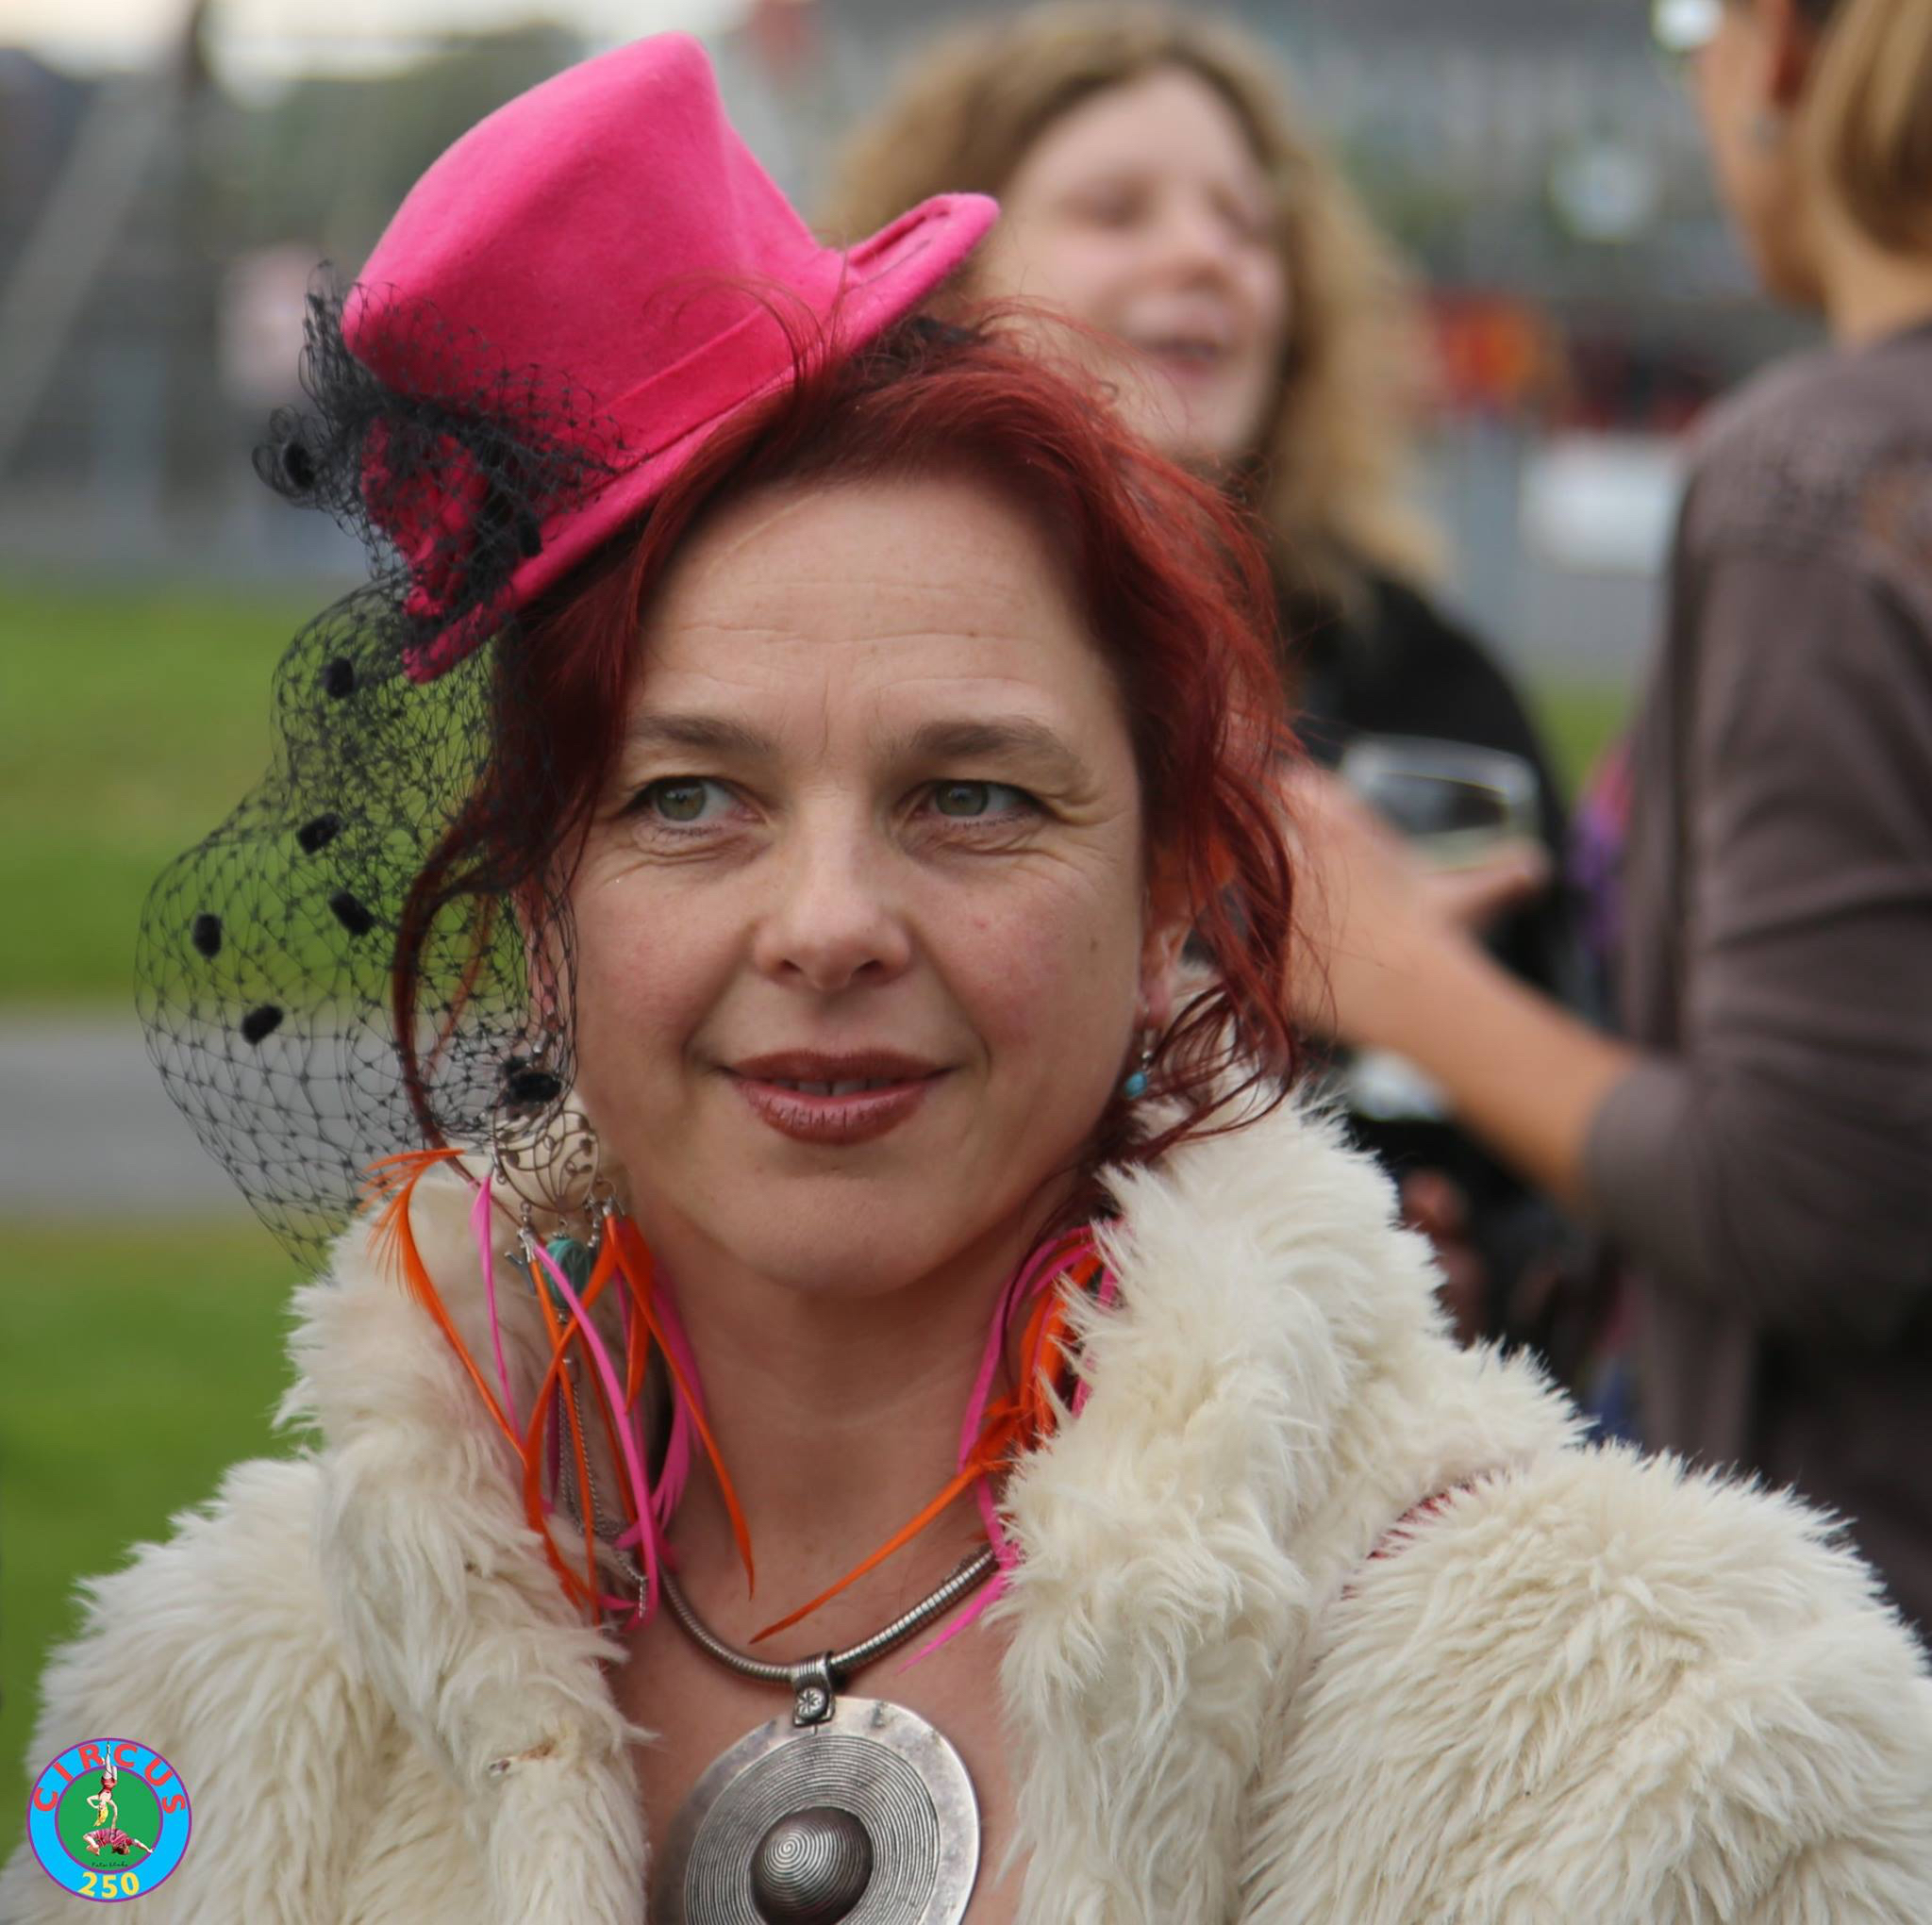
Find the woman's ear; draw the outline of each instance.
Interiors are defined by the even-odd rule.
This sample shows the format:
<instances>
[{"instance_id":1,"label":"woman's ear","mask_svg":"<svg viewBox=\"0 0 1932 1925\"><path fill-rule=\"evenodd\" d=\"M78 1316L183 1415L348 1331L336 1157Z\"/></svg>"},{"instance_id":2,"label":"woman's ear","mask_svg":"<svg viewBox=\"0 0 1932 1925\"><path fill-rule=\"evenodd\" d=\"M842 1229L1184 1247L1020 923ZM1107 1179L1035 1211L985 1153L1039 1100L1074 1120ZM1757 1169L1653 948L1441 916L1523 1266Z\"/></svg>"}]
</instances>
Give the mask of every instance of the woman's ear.
<instances>
[{"instance_id":1,"label":"woman's ear","mask_svg":"<svg viewBox=\"0 0 1932 1925\"><path fill-rule=\"evenodd\" d=\"M1157 858L1151 867L1144 904L1141 962L1140 1003L1144 1021L1157 1031L1164 1031L1173 1018L1184 966L1183 954L1192 924L1175 863Z\"/></svg>"},{"instance_id":2,"label":"woman's ear","mask_svg":"<svg viewBox=\"0 0 1932 1925\"><path fill-rule=\"evenodd\" d=\"M1762 54L1759 74L1764 105L1771 113L1786 118L1795 111L1805 92L1818 47L1819 32L1798 0L1753 0L1762 42Z\"/></svg>"},{"instance_id":3,"label":"woman's ear","mask_svg":"<svg viewBox=\"0 0 1932 1925\"><path fill-rule=\"evenodd\" d=\"M525 975L526 1020L532 1040L541 1037L560 1037L565 1034L573 1001L572 962L558 913L539 888L514 896L511 904L522 943Z\"/></svg>"}]
</instances>

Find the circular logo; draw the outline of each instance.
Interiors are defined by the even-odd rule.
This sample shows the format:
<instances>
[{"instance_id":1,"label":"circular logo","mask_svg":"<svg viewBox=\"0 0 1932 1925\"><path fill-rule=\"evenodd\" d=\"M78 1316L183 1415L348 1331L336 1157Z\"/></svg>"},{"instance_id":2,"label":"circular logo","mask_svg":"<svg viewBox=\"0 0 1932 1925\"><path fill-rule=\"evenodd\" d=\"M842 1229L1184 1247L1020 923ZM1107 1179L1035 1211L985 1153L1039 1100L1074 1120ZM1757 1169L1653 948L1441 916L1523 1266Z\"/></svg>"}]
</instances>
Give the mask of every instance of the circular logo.
<instances>
[{"instance_id":1,"label":"circular logo","mask_svg":"<svg viewBox=\"0 0 1932 1925\"><path fill-rule=\"evenodd\" d=\"M37 1776L28 1799L28 1840L38 1861L56 1882L74 1894L106 1903L137 1898L156 1887L178 1866L188 1847L192 1819L187 1790L171 1766L151 1748L134 1739L100 1738L82 1741L59 1754Z\"/></svg>"}]
</instances>

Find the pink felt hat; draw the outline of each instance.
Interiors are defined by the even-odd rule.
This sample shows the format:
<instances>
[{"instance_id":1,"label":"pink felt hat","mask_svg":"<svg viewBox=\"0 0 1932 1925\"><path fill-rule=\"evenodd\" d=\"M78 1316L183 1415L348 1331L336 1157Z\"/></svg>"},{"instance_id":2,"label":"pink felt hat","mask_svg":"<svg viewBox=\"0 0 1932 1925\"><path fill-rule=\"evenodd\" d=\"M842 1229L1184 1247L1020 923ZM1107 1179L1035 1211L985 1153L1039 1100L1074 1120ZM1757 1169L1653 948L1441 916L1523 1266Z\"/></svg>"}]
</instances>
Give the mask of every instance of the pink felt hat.
<instances>
[{"instance_id":1,"label":"pink felt hat","mask_svg":"<svg viewBox=\"0 0 1932 1925\"><path fill-rule=\"evenodd\" d=\"M468 525L484 514L485 481L458 458L392 478L379 433L364 446L361 490L370 516L410 569L406 606L417 633L404 658L412 680L434 680L641 511L733 412L794 378L800 323L836 349L853 349L919 306L989 228L998 209L980 194L937 195L848 251L823 247L727 123L706 52L692 38L670 33L638 41L570 69L508 103L456 141L415 184L379 241L342 308L342 340L353 357L396 395L455 410L505 408L538 390L572 397L558 420L598 423L591 478L534 518L516 565L484 607L460 605Z\"/></svg>"}]
</instances>

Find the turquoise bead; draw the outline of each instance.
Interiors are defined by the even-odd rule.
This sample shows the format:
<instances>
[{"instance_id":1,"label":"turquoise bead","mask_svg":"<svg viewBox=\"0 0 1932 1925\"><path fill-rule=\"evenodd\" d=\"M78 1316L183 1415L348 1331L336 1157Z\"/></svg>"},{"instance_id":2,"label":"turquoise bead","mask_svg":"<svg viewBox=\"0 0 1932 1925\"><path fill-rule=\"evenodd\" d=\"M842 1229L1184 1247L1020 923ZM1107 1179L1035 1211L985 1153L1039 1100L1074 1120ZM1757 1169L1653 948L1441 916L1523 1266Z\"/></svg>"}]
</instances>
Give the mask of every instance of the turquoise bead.
<instances>
[{"instance_id":1,"label":"turquoise bead","mask_svg":"<svg viewBox=\"0 0 1932 1925\"><path fill-rule=\"evenodd\" d=\"M594 1253L588 1245L575 1238L560 1236L548 1241L547 1252L581 1300L594 1266ZM553 1303L559 1315L566 1319L572 1314L569 1304L553 1281L546 1276L545 1281Z\"/></svg>"}]
</instances>

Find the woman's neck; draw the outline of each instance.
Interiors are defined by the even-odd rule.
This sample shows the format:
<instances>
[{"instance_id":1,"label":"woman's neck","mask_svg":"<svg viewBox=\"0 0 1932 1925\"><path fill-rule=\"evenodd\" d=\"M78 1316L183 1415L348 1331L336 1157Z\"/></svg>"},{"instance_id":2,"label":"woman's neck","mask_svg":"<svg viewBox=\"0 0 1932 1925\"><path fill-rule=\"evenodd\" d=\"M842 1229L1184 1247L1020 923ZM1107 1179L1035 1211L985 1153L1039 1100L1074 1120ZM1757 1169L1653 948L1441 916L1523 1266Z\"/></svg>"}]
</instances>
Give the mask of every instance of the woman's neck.
<instances>
[{"instance_id":1,"label":"woman's neck","mask_svg":"<svg viewBox=\"0 0 1932 1925\"><path fill-rule=\"evenodd\" d=\"M1818 223L1818 243L1825 310L1833 340L1842 347L1860 347L1932 320L1932 255L1884 249L1844 219L1825 219Z\"/></svg>"},{"instance_id":2,"label":"woman's neck","mask_svg":"<svg viewBox=\"0 0 1932 1925\"><path fill-rule=\"evenodd\" d=\"M676 1302L699 1367L708 1423L748 1524L757 1565L756 1601L747 1599L723 1495L708 1466L697 1466L670 1534L687 1586L725 1635L782 1616L838 1581L916 1516L956 1473L962 1426L1000 1296L1033 1238L1020 1227L898 1288L861 1297L803 1290L751 1274L724 1255L660 1232L656 1255L676 1283ZM860 1635L941 1581L982 1533L970 1492L883 1567L780 1643L824 1648L858 1623ZM1011 1386L1003 1367L993 1395Z\"/></svg>"}]
</instances>

